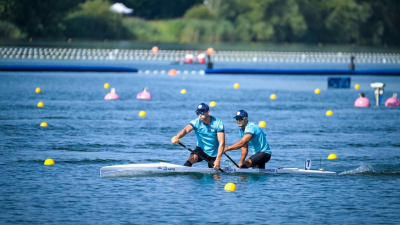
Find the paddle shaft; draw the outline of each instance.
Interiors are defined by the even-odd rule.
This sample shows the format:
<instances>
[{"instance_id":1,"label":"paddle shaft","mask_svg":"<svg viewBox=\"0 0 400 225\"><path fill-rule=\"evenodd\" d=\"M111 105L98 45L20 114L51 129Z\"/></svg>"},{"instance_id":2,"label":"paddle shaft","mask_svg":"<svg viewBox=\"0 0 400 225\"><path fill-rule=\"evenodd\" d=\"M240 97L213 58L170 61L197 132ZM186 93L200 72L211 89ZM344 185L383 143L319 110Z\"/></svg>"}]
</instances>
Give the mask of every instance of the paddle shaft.
<instances>
[{"instance_id":1,"label":"paddle shaft","mask_svg":"<svg viewBox=\"0 0 400 225\"><path fill-rule=\"evenodd\" d=\"M179 142L178 144L190 151L192 154L195 154L203 160L207 162L209 165L213 166L213 163L208 160L202 156L198 154L183 144ZM220 168L219 170L222 172L226 172Z\"/></svg>"},{"instance_id":2,"label":"paddle shaft","mask_svg":"<svg viewBox=\"0 0 400 225\"><path fill-rule=\"evenodd\" d=\"M224 154L230 161L231 159L231 162L235 164L237 167L238 168L240 168L238 164L231 158L225 153Z\"/></svg>"}]
</instances>

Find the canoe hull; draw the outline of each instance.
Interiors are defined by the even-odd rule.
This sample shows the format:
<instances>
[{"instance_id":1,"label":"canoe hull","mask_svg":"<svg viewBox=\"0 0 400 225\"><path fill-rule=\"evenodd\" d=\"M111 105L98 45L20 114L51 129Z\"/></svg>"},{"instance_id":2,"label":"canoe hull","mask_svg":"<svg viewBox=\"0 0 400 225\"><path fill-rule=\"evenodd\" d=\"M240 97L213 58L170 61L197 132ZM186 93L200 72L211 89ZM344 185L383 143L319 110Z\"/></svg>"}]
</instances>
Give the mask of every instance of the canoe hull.
<instances>
[{"instance_id":1,"label":"canoe hull","mask_svg":"<svg viewBox=\"0 0 400 225\"><path fill-rule=\"evenodd\" d=\"M218 173L221 171L210 168L189 167L167 163L152 163L148 164L131 164L110 166L102 167L100 170L100 177L109 177L130 176L141 175L155 173L161 174L164 173ZM277 168L255 169L224 168L221 168L227 173L233 173L256 174L293 174L316 175L336 175L336 172L329 171L311 170L307 170L295 168Z\"/></svg>"}]
</instances>

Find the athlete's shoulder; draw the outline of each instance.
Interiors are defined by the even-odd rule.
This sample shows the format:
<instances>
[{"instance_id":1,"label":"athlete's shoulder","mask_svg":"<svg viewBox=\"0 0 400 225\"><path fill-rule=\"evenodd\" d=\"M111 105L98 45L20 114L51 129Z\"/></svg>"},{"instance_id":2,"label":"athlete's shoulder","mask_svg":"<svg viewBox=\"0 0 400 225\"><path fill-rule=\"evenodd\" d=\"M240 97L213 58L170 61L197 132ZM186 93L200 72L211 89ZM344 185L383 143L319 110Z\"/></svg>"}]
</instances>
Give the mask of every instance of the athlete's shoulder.
<instances>
[{"instance_id":1,"label":"athlete's shoulder","mask_svg":"<svg viewBox=\"0 0 400 225\"><path fill-rule=\"evenodd\" d=\"M212 118L211 122L212 120L212 124L220 133L220 131L224 131L224 125L222 121L215 117L210 117Z\"/></svg>"},{"instance_id":2,"label":"athlete's shoulder","mask_svg":"<svg viewBox=\"0 0 400 225\"><path fill-rule=\"evenodd\" d=\"M199 125L200 120L201 119L197 118L195 119L191 121L190 120L190 125L192 125L194 127L198 127Z\"/></svg>"},{"instance_id":3,"label":"athlete's shoulder","mask_svg":"<svg viewBox=\"0 0 400 225\"><path fill-rule=\"evenodd\" d=\"M217 123L222 123L222 121L216 117L212 116L211 117L212 122Z\"/></svg>"},{"instance_id":4,"label":"athlete's shoulder","mask_svg":"<svg viewBox=\"0 0 400 225\"><path fill-rule=\"evenodd\" d=\"M253 122L249 122L248 126L254 129L261 129L258 125Z\"/></svg>"},{"instance_id":5,"label":"athlete's shoulder","mask_svg":"<svg viewBox=\"0 0 400 225\"><path fill-rule=\"evenodd\" d=\"M252 122L249 121L246 126L245 129L245 131L243 132L248 133L254 133L256 131L258 126Z\"/></svg>"},{"instance_id":6,"label":"athlete's shoulder","mask_svg":"<svg viewBox=\"0 0 400 225\"><path fill-rule=\"evenodd\" d=\"M191 122L198 123L199 123L200 119L198 118L194 119L190 122L193 123Z\"/></svg>"},{"instance_id":7,"label":"athlete's shoulder","mask_svg":"<svg viewBox=\"0 0 400 225\"><path fill-rule=\"evenodd\" d=\"M249 120L247 126L256 126L256 124L254 122L250 121Z\"/></svg>"}]
</instances>

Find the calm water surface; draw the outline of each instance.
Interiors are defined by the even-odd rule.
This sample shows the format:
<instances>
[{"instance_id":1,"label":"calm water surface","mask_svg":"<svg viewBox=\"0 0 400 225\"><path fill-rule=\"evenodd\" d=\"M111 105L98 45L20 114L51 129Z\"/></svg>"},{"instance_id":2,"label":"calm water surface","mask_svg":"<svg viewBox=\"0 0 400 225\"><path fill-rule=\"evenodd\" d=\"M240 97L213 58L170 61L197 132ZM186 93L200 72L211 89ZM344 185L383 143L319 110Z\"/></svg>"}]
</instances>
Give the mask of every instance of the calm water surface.
<instances>
[{"instance_id":1,"label":"calm water surface","mask_svg":"<svg viewBox=\"0 0 400 225\"><path fill-rule=\"evenodd\" d=\"M386 82L384 101L394 92L400 93L400 77L352 76L352 85L360 83L361 89L327 90L327 76L321 76L185 75L170 76L159 74L106 73L81 73L1 72L0 77L0 170L0 224L244 224L302 224L306 223L327 224L400 224L400 108L372 107L362 109L352 106L361 91L375 104L371 82ZM302 167L304 158L308 156L313 160L313 169L318 169L320 158L324 169L338 172L338 176L326 177L294 175L278 175L186 174L145 176L125 178L100 178L99 171L102 166L136 163L166 162L183 165L190 153L181 147L170 143L170 139L195 117L194 109L200 102L216 101L217 106L211 109L211 114L221 119L225 124L227 145L238 141L238 127L232 118L237 109L246 109L252 122L266 121L265 132L272 150L272 158L267 167ZM118 63L137 67L142 70L164 69L199 70L204 66L184 66L170 65L162 62ZM121 97L116 101L104 101L103 97L108 91L102 87L107 81ZM154 98L149 101L138 101L135 95L147 86ZM194 148L196 139L194 133L182 139L184 144ZM237 185L237 192L224 192L224 185L230 181ZM79 62L39 61L44 64L83 64ZM55 159L55 166L43 166L45 158ZM33 61L3 61L2 64L32 63ZM240 157L240 151L232 151L229 155L237 161ZM326 160L331 152L338 156L338 160ZM143 110L148 114L145 118L139 118L138 113ZM46 106L40 109L35 105L42 100ZM326 110L333 110L334 116L325 116ZM35 94L35 87L42 87L42 93ZM42 129L39 124L45 121L50 125ZM268 98L272 94L277 94L277 99L273 101ZM313 94L316 87L321 89L320 95ZM240 83L239 89L232 88L234 83ZM186 95L179 94L181 89L187 89ZM324 65L319 65L307 65L317 69ZM329 65L344 68L348 65ZM288 67L287 63L275 67ZM262 65L246 65L258 68ZM223 157L223 165L229 164ZM291 65L297 68L305 65ZM366 68L371 65L359 65Z\"/></svg>"}]
</instances>

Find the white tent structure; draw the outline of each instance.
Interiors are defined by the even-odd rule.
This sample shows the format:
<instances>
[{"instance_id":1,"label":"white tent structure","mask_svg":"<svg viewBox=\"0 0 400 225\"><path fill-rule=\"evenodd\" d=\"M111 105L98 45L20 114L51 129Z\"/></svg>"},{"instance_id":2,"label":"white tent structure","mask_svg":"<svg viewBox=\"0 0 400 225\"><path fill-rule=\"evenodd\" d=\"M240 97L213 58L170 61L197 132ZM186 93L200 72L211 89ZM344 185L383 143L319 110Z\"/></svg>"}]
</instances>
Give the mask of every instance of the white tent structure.
<instances>
[{"instance_id":1,"label":"white tent structure","mask_svg":"<svg viewBox=\"0 0 400 225\"><path fill-rule=\"evenodd\" d=\"M120 13L129 14L133 12L133 9L129 8L127 8L124 4L120 3L116 3L114 4L110 7L110 11L111 10L115 12Z\"/></svg>"}]
</instances>

